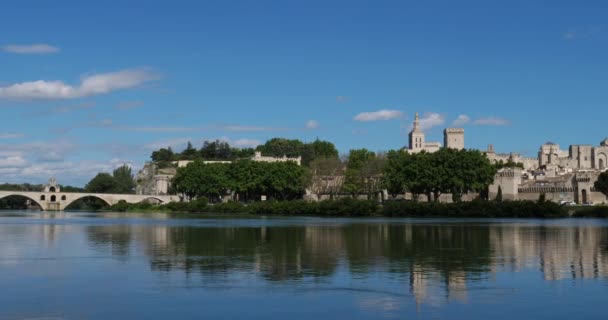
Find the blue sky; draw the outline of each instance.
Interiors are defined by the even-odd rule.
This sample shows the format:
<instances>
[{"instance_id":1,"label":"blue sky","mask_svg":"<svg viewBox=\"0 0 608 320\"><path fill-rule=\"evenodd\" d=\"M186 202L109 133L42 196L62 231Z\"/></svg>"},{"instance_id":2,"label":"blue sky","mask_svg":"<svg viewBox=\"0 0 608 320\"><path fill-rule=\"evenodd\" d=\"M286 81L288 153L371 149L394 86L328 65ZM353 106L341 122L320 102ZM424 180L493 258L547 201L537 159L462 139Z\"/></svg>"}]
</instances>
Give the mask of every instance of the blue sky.
<instances>
[{"instance_id":1,"label":"blue sky","mask_svg":"<svg viewBox=\"0 0 608 320\"><path fill-rule=\"evenodd\" d=\"M608 1L290 1L276 1L13 1L0 4L0 111L4 120L0 132L0 182L43 182L56 175L60 183L83 185L99 171L107 171L124 162L140 168L155 148L170 145L179 150L189 139L198 147L204 140L222 138L238 146L251 146L277 136L311 141L318 137L334 142L341 152L363 147L376 151L404 147L414 113L419 111L427 128L427 141L442 141L442 128L458 124L466 129L466 147L484 149L491 142L499 152L520 152L534 157L541 143L554 140L565 148L570 144L596 144L607 135L606 124L608 93Z\"/></svg>"}]
</instances>

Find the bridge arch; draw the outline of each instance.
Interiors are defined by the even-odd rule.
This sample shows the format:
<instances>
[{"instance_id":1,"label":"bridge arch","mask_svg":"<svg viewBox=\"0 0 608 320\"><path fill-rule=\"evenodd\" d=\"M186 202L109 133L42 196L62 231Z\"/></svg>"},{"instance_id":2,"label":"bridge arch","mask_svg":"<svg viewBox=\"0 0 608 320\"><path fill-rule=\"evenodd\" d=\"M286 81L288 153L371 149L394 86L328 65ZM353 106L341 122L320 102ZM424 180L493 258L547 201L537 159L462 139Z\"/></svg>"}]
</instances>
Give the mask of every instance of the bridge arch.
<instances>
[{"instance_id":1,"label":"bridge arch","mask_svg":"<svg viewBox=\"0 0 608 320\"><path fill-rule=\"evenodd\" d=\"M145 198L140 201L139 203L144 203L146 202L160 204L166 202L161 199L157 197L151 196L146 198Z\"/></svg>"},{"instance_id":2,"label":"bridge arch","mask_svg":"<svg viewBox=\"0 0 608 320\"><path fill-rule=\"evenodd\" d=\"M97 195L91 194L82 194L82 195L70 200L65 204L63 208L64 210L77 201L78 201L85 198L94 198L102 200L105 203L109 206L113 205L110 203L105 199L104 198Z\"/></svg>"},{"instance_id":3,"label":"bridge arch","mask_svg":"<svg viewBox=\"0 0 608 320\"><path fill-rule=\"evenodd\" d=\"M0 195L0 199L8 197L15 196L23 197L30 200L37 205L44 211L45 209L41 203L32 197L23 194L17 193L8 193L10 194Z\"/></svg>"}]
</instances>

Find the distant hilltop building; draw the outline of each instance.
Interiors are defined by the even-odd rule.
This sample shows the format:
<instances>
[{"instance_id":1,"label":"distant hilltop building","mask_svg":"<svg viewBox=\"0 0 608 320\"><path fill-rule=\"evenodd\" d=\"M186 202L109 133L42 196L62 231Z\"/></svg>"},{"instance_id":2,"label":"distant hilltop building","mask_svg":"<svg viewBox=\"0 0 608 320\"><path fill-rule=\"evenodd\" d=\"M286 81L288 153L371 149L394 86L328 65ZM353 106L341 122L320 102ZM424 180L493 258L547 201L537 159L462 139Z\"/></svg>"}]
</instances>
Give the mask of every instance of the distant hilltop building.
<instances>
[{"instance_id":1,"label":"distant hilltop building","mask_svg":"<svg viewBox=\"0 0 608 320\"><path fill-rule=\"evenodd\" d=\"M301 160L302 160L301 156L295 157L288 157L284 155L283 157L278 157L262 156L261 152L257 151L256 151L254 155L251 159L251 160L259 162L268 162L272 163L279 162L290 162L288 161L294 162L298 165L301 165Z\"/></svg>"},{"instance_id":2,"label":"distant hilltop building","mask_svg":"<svg viewBox=\"0 0 608 320\"><path fill-rule=\"evenodd\" d=\"M424 151L430 153L440 150L442 146L440 142L426 142L425 137L425 133L421 130L420 125L419 114L416 112L412 130L409 134L409 147L403 150L412 154ZM446 128L444 131L444 147L460 150L464 149L464 128Z\"/></svg>"}]
</instances>

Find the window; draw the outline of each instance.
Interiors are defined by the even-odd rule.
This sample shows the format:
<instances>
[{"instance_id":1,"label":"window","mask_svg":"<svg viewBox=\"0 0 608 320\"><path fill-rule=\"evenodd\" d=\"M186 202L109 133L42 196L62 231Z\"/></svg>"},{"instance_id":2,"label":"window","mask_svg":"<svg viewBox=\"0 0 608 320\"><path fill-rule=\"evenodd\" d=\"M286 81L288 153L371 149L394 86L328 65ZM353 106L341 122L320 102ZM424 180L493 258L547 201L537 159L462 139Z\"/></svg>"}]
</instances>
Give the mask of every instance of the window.
<instances>
[{"instance_id":1,"label":"window","mask_svg":"<svg viewBox=\"0 0 608 320\"><path fill-rule=\"evenodd\" d=\"M43 201L45 200L45 195L41 195L40 200Z\"/></svg>"},{"instance_id":2,"label":"window","mask_svg":"<svg viewBox=\"0 0 608 320\"><path fill-rule=\"evenodd\" d=\"M61 200L66 200L66 196L64 195L62 195L61 198Z\"/></svg>"}]
</instances>

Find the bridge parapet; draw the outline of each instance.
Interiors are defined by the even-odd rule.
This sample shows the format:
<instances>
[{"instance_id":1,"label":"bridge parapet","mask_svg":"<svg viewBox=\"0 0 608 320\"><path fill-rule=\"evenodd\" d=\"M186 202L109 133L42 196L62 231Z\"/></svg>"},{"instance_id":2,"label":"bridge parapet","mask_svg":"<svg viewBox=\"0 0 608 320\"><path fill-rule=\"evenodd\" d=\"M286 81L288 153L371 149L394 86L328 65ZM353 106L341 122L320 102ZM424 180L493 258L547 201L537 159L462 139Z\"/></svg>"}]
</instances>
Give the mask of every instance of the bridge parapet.
<instances>
[{"instance_id":1,"label":"bridge parapet","mask_svg":"<svg viewBox=\"0 0 608 320\"><path fill-rule=\"evenodd\" d=\"M126 201L128 203L139 203L145 200L151 199L155 199L161 203L178 202L181 200L179 196L173 195L145 195L123 194L82 193L62 192L54 192L50 191L44 192L18 191L0 191L0 199L9 196L23 196L33 201L40 206L43 211L62 211L73 202L86 197L93 197L98 198L104 201L109 205L113 205L122 200Z\"/></svg>"}]
</instances>

